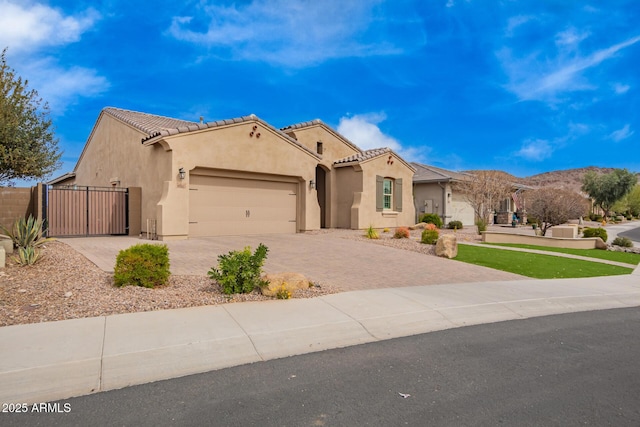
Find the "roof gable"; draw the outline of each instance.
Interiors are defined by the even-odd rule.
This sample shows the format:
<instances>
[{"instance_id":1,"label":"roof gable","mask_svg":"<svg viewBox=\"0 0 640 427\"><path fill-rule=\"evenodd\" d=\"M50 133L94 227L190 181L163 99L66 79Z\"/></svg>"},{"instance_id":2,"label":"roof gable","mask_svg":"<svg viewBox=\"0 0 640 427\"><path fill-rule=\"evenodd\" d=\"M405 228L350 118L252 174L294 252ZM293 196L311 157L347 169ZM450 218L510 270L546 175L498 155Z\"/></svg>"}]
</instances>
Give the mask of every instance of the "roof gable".
<instances>
[{"instance_id":1,"label":"roof gable","mask_svg":"<svg viewBox=\"0 0 640 427\"><path fill-rule=\"evenodd\" d=\"M468 174L461 173L423 164L412 162L411 165L417 170L412 181L416 182L461 181L469 178Z\"/></svg>"},{"instance_id":2,"label":"roof gable","mask_svg":"<svg viewBox=\"0 0 640 427\"><path fill-rule=\"evenodd\" d=\"M196 125L199 123L161 116L110 107L103 108L103 113L107 114L121 121L130 125L151 137L161 133L163 131Z\"/></svg>"},{"instance_id":3,"label":"roof gable","mask_svg":"<svg viewBox=\"0 0 640 427\"><path fill-rule=\"evenodd\" d=\"M319 119L314 119L314 120L302 122L284 127L280 129L283 132L292 131L318 126L322 128L327 132L334 135L338 139L342 141L347 146L357 152L362 152L362 150L348 139L344 136L329 126Z\"/></svg>"}]
</instances>

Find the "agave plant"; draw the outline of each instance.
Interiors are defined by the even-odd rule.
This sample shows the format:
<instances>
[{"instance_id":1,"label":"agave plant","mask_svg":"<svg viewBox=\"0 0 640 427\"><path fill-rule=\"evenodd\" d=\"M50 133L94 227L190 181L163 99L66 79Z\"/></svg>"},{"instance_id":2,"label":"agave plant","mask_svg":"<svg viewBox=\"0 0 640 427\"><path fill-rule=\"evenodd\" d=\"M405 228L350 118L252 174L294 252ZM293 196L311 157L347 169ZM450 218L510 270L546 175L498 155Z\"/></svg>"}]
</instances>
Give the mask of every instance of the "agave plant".
<instances>
[{"instance_id":1,"label":"agave plant","mask_svg":"<svg viewBox=\"0 0 640 427\"><path fill-rule=\"evenodd\" d=\"M40 254L37 248L47 242L54 240L53 238L44 238L43 235L46 231L43 227L43 222L30 215L27 219L23 218L18 219L11 230L2 227L3 231L11 238L18 250L18 255L14 258L19 264L26 265L32 265L40 259Z\"/></svg>"},{"instance_id":2,"label":"agave plant","mask_svg":"<svg viewBox=\"0 0 640 427\"><path fill-rule=\"evenodd\" d=\"M19 264L24 265L32 265L36 263L40 258L40 252L37 248L32 246L26 247L19 247L17 253L18 255L14 258Z\"/></svg>"},{"instance_id":3,"label":"agave plant","mask_svg":"<svg viewBox=\"0 0 640 427\"><path fill-rule=\"evenodd\" d=\"M43 222L30 215L27 219L23 218L19 218L14 224L13 228L9 230L3 227L4 232L10 237L18 248L37 247L45 243L55 239L42 237L46 230L43 229Z\"/></svg>"}]
</instances>

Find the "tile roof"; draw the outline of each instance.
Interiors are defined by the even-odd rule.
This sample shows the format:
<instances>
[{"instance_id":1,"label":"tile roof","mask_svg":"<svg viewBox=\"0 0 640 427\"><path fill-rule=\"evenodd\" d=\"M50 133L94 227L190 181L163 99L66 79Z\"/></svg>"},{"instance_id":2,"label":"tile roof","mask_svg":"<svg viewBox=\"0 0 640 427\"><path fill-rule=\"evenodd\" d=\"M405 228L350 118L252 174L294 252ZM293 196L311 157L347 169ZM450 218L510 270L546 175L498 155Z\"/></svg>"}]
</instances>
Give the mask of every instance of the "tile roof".
<instances>
[{"instance_id":1,"label":"tile roof","mask_svg":"<svg viewBox=\"0 0 640 427\"><path fill-rule=\"evenodd\" d=\"M283 132L291 131L292 130L301 129L312 126L316 125L320 125L324 127L329 131L345 142L349 146L355 150L361 152L362 150L352 142L334 129L329 126L319 119L315 119L313 120L307 121L287 126L280 129Z\"/></svg>"},{"instance_id":2,"label":"tile roof","mask_svg":"<svg viewBox=\"0 0 640 427\"><path fill-rule=\"evenodd\" d=\"M164 131L197 125L200 123L187 121L139 112L132 111L110 107L106 107L102 111L134 127L150 136L159 134Z\"/></svg>"},{"instance_id":3,"label":"tile roof","mask_svg":"<svg viewBox=\"0 0 640 427\"><path fill-rule=\"evenodd\" d=\"M390 153L393 151L389 148L385 147L383 148L379 148L362 151L361 152L335 161L334 164L345 164L349 163L360 162L374 158L386 153Z\"/></svg>"},{"instance_id":4,"label":"tile roof","mask_svg":"<svg viewBox=\"0 0 640 427\"><path fill-rule=\"evenodd\" d=\"M416 170L413 180L415 182L426 182L449 181L459 181L468 179L469 175L468 174L451 171L444 169L413 162L411 164Z\"/></svg>"}]
</instances>

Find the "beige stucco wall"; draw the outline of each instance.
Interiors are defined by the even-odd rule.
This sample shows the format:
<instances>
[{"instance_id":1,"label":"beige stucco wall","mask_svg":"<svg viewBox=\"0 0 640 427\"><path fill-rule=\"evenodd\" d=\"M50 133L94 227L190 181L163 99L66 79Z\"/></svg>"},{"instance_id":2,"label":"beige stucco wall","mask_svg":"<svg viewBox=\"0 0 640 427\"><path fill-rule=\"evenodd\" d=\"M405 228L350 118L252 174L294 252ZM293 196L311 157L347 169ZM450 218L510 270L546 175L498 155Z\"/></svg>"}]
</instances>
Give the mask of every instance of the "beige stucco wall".
<instances>
[{"instance_id":1,"label":"beige stucco wall","mask_svg":"<svg viewBox=\"0 0 640 427\"><path fill-rule=\"evenodd\" d=\"M418 183L413 186L413 194L416 211L416 221L423 213L435 213L442 217L443 216L446 202L446 194L451 191L450 185L447 183L437 184L439 183ZM426 206L425 201L429 201Z\"/></svg>"},{"instance_id":2,"label":"beige stucco wall","mask_svg":"<svg viewBox=\"0 0 640 427\"><path fill-rule=\"evenodd\" d=\"M464 198L460 193L456 193L454 187L448 182L437 183L436 181L431 183L418 183L414 184L414 198L416 209L416 219L425 213L436 213L442 218L445 225L454 220L460 221L466 226L473 226L475 222L475 214L473 208ZM429 205L425 206L425 201L429 201L433 209L429 210ZM451 197L447 197L450 193Z\"/></svg>"},{"instance_id":3,"label":"beige stucco wall","mask_svg":"<svg viewBox=\"0 0 640 427\"><path fill-rule=\"evenodd\" d=\"M163 189L163 183L171 171L171 153L165 151L161 146L143 146L141 141L145 134L130 126L102 112L97 122L76 167L76 177L73 183L78 185L89 186L112 187L112 180L118 180L118 187L141 187L141 226L145 232L147 218L156 219L156 206L161 197Z\"/></svg>"},{"instance_id":4,"label":"beige stucco wall","mask_svg":"<svg viewBox=\"0 0 640 427\"><path fill-rule=\"evenodd\" d=\"M166 137L162 143L172 153L171 174L172 181L165 181L162 195L157 211L159 236L163 239L184 238L188 236L189 200L189 173L185 180L178 180L178 171L182 166L188 173L196 168L211 170L207 174L241 177L241 173L250 173L252 178L272 180L298 181L298 206L297 219L299 231L315 230L320 228L320 210L315 189L311 189L309 183L315 176L315 170L318 160L315 156L289 141L280 134L265 126L258 121L249 121L240 123Z\"/></svg>"},{"instance_id":5,"label":"beige stucco wall","mask_svg":"<svg viewBox=\"0 0 640 427\"><path fill-rule=\"evenodd\" d=\"M494 232L483 232L483 241L489 243L523 244L541 246L560 248L585 249L593 249L599 247L607 246L599 237L595 238L577 238L575 239L569 238L546 237ZM598 240L600 244L598 246Z\"/></svg>"},{"instance_id":6,"label":"beige stucco wall","mask_svg":"<svg viewBox=\"0 0 640 427\"><path fill-rule=\"evenodd\" d=\"M351 228L351 209L354 203L354 194L360 194L363 190L363 174L361 168L347 167L343 167L335 169L336 185L340 190L334 203L336 216L334 228Z\"/></svg>"},{"instance_id":7,"label":"beige stucco wall","mask_svg":"<svg viewBox=\"0 0 640 427\"><path fill-rule=\"evenodd\" d=\"M338 183L339 179L337 174L337 170L332 167L335 161L358 153L358 150L352 145L341 138L329 128L325 125L320 123L315 123L311 125L303 128L287 131L287 134L295 138L298 142L312 151L316 153L318 141L323 143L323 149L322 158L318 163L324 166L327 171L326 176L326 194L327 210L325 227L330 228L334 227L339 228L349 228L349 226L344 226L344 213L339 206L345 203L344 197L339 194L344 190L341 184ZM352 195L350 189L348 197ZM344 176L340 179L344 180Z\"/></svg>"},{"instance_id":8,"label":"beige stucco wall","mask_svg":"<svg viewBox=\"0 0 640 427\"><path fill-rule=\"evenodd\" d=\"M346 200L351 199L348 228L357 229L362 229L372 226L376 228L406 226L414 224L415 209L413 204L412 187L413 171L401 160L394 154L389 153L370 160L362 162L358 165L341 167L344 171L339 170L338 184L340 188L342 203L339 203L339 214L338 227L346 227L346 213L344 209ZM402 212L388 211L376 212L376 179L378 175L384 177L403 180ZM349 191L345 191L344 183L349 183ZM392 156L393 163L389 162L388 155ZM348 193L353 194L350 198Z\"/></svg>"}]
</instances>

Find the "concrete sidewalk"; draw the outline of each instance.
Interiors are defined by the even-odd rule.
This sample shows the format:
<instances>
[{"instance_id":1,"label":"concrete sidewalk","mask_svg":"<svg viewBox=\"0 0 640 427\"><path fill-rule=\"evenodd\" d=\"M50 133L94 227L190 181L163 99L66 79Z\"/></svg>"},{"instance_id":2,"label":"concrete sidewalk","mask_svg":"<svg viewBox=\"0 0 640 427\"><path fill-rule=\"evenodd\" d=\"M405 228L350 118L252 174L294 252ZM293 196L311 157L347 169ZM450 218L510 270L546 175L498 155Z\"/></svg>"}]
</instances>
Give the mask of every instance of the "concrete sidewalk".
<instances>
[{"instance_id":1,"label":"concrete sidewalk","mask_svg":"<svg viewBox=\"0 0 640 427\"><path fill-rule=\"evenodd\" d=\"M254 362L469 325L580 311L640 306L640 268L630 275L581 279L525 280L405 287L347 292L310 299L278 300L149 312L5 327L0 328L0 403L30 403L50 401Z\"/></svg>"}]
</instances>

